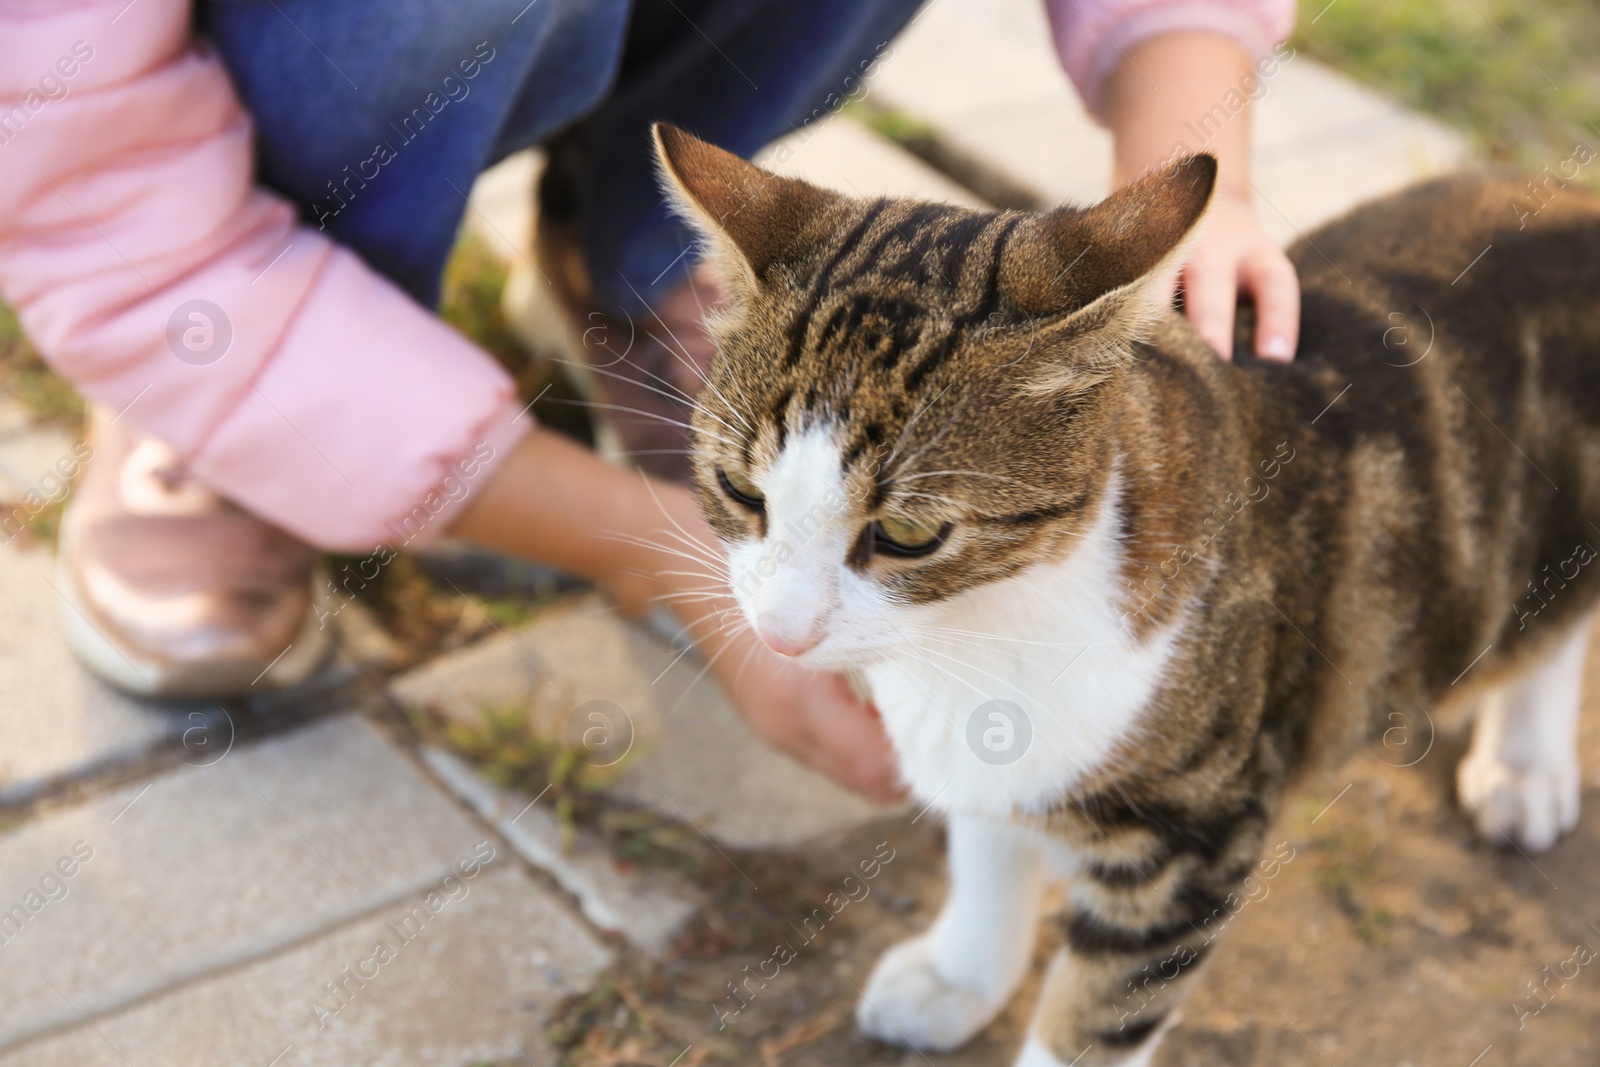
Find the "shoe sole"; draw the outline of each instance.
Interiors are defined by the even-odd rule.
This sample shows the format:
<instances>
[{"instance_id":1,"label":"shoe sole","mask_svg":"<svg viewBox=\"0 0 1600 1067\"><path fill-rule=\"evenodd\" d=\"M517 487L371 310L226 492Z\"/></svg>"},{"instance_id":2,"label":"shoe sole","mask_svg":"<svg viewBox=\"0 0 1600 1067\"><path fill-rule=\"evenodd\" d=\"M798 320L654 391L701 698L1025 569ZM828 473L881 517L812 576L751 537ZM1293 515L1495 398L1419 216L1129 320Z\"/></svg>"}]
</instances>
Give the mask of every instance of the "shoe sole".
<instances>
[{"instance_id":1,"label":"shoe sole","mask_svg":"<svg viewBox=\"0 0 1600 1067\"><path fill-rule=\"evenodd\" d=\"M227 660L176 664L151 660L116 644L91 622L82 605L81 595L69 569L59 557L56 566L57 586L64 603L60 614L68 646L90 672L119 691L144 699L230 699L253 691L277 691L295 688L310 679L324 663L333 648L332 634L320 624L314 603L308 611L306 622L293 642L269 665L253 660Z\"/></svg>"}]
</instances>

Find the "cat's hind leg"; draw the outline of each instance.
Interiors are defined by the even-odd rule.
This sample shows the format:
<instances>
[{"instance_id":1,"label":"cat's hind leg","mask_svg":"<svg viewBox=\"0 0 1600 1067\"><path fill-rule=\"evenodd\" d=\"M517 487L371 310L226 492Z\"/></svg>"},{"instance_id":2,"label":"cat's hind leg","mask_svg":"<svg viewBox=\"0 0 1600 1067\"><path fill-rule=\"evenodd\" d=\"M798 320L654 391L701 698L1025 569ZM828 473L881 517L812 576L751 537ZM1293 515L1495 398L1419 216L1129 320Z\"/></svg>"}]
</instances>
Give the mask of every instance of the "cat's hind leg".
<instances>
[{"instance_id":1,"label":"cat's hind leg","mask_svg":"<svg viewBox=\"0 0 1600 1067\"><path fill-rule=\"evenodd\" d=\"M1477 716L1470 751L1457 770L1458 790L1481 835L1491 843L1511 842L1529 851L1543 851L1577 824L1580 790L1576 738L1584 661L1590 633L1590 619L1586 619L1565 638L1551 657L1484 699Z\"/></svg>"},{"instance_id":2,"label":"cat's hind leg","mask_svg":"<svg viewBox=\"0 0 1600 1067\"><path fill-rule=\"evenodd\" d=\"M956 816L949 821L948 848L951 889L940 915L928 931L894 946L878 961L857 1007L858 1024L866 1034L889 1043L927 1051L955 1049L978 1033L1003 1009L1025 974L1031 960L1044 884L1040 845L1029 833L999 822Z\"/></svg>"}]
</instances>

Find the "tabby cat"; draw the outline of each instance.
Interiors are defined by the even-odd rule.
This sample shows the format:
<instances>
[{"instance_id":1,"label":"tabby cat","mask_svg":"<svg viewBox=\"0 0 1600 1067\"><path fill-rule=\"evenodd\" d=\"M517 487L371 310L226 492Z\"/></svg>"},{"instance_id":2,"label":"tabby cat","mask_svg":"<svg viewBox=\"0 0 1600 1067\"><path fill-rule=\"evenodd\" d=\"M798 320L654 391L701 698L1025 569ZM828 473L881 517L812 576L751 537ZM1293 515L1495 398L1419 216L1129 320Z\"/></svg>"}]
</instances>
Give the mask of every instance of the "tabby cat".
<instances>
[{"instance_id":1,"label":"tabby cat","mask_svg":"<svg viewBox=\"0 0 1600 1067\"><path fill-rule=\"evenodd\" d=\"M706 516L726 545L736 600L771 647L816 668L857 672L871 689L915 800L948 816L952 891L933 928L882 957L858 1005L861 1028L881 1040L928 1050L958 1047L1000 1013L1028 967L1046 879L1070 876L1063 948L1050 967L1019 1065L1147 1064L1252 873L1285 859L1265 837L1292 778L1344 755L1402 714L1476 712L1476 735L1457 778L1465 809L1488 838L1544 850L1576 822L1579 793L1575 732L1600 525L1600 201L1569 188L1529 213L1520 182L1484 176L1438 180L1361 208L1291 251L1304 285L1300 357L1291 364L1219 360L1171 304L1174 279L1214 190L1215 160L1190 156L1084 210L986 212L902 199L858 200L774 175L665 125L656 136L668 194L701 232L733 298L712 324L719 351L694 417L693 462Z\"/></svg>"}]
</instances>

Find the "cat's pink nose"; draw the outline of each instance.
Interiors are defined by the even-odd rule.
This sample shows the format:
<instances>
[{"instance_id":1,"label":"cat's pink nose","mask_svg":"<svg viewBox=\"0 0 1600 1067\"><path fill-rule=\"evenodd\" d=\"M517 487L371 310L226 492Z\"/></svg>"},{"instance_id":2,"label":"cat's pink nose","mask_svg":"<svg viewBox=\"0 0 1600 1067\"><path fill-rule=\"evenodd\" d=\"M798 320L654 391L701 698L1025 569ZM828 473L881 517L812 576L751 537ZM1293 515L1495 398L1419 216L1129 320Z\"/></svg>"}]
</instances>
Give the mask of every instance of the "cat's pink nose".
<instances>
[{"instance_id":1,"label":"cat's pink nose","mask_svg":"<svg viewBox=\"0 0 1600 1067\"><path fill-rule=\"evenodd\" d=\"M820 642L822 635L820 627L814 628L809 634L801 635L774 632L769 628L757 626L757 632L764 642L775 651L786 656L795 657L803 654L813 648Z\"/></svg>"}]
</instances>

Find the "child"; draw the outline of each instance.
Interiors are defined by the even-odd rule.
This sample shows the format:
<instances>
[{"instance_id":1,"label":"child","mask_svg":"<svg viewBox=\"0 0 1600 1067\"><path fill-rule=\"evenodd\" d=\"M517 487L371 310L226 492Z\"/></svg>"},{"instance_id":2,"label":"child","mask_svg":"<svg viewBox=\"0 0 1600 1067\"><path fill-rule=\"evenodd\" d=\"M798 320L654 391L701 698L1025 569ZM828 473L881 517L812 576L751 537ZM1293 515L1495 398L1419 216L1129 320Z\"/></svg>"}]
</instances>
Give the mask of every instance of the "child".
<instances>
[{"instance_id":1,"label":"child","mask_svg":"<svg viewBox=\"0 0 1600 1067\"><path fill-rule=\"evenodd\" d=\"M63 526L60 587L72 644L97 673L136 693L214 697L302 680L319 663L323 636L311 604L311 548L378 554L451 536L552 563L605 584L631 612L671 594L711 589L662 544L669 522L706 547L715 544L687 488L644 480L533 424L498 366L428 312L475 175L498 158L534 143L548 146L546 259L571 307L591 306L610 321L665 325L705 355L683 232L661 203L648 155L648 123L666 119L746 155L790 128L882 48L919 6L914 0L576 0L217 3L176 0L0 1L0 292L48 360L94 402L90 462ZM1291 29L1290 0L1049 0L1056 45L1079 91L1115 134L1118 182L1172 153L1183 124L1252 77L1252 64ZM668 600L703 646L719 680L759 734L854 789L881 800L895 793L894 764L874 714L837 678L812 675L716 622L717 601L691 596ZM1298 290L1289 263L1257 226L1247 192L1248 112L1235 115L1202 147L1222 160L1222 187L1210 227L1184 277L1187 309L1206 338L1226 355L1236 292L1252 292L1258 305L1257 354L1288 359L1295 340Z\"/></svg>"}]
</instances>

